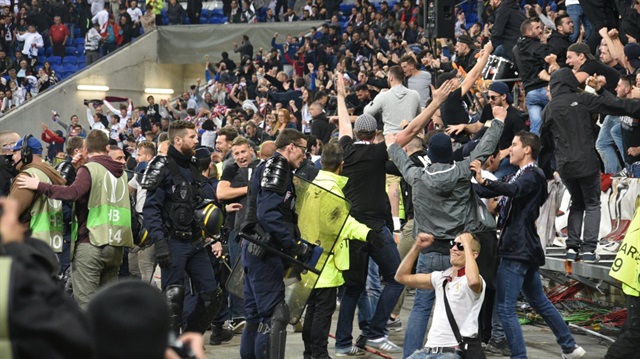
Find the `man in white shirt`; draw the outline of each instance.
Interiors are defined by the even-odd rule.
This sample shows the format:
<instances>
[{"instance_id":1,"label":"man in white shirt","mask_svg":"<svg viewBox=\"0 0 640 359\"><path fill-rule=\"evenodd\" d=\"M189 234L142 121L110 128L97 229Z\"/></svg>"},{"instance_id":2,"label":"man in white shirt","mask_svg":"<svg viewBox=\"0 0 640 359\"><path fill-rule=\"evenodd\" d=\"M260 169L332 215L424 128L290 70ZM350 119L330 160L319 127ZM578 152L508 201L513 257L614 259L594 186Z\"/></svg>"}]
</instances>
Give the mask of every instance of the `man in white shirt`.
<instances>
[{"instance_id":1,"label":"man in white shirt","mask_svg":"<svg viewBox=\"0 0 640 359\"><path fill-rule=\"evenodd\" d=\"M108 5L104 5L102 9L95 14L91 20L92 23L97 23L100 25L100 29L103 29L103 25L108 22L109 18L109 13L107 9Z\"/></svg>"},{"instance_id":2,"label":"man in white shirt","mask_svg":"<svg viewBox=\"0 0 640 359\"><path fill-rule=\"evenodd\" d=\"M33 24L28 24L28 31L23 34L18 33L15 38L19 41L24 41L24 45L21 52L30 59L36 59L38 55L38 48L44 47L43 37L36 31L36 26Z\"/></svg>"},{"instance_id":3,"label":"man in white shirt","mask_svg":"<svg viewBox=\"0 0 640 359\"><path fill-rule=\"evenodd\" d=\"M141 10L137 5L137 1L133 0L135 1L131 1L130 6L131 7L127 9L127 12L130 16L134 24L138 24L142 15L143 15Z\"/></svg>"},{"instance_id":4,"label":"man in white shirt","mask_svg":"<svg viewBox=\"0 0 640 359\"><path fill-rule=\"evenodd\" d=\"M451 359L462 358L462 352L448 320L445 305L443 291L446 290L447 300L462 337L477 337L478 331L478 318L485 295L485 283L480 275L476 260L480 251L480 242L473 234L466 232L458 236L451 243L450 255L452 267L443 271L436 271L426 274L422 273L411 274L412 268L421 250L430 246L434 241L434 236L424 233L419 233L413 246L400 265L395 276L396 281L410 287L428 290L436 290L436 301L433 313L433 322L439 325L432 325L427 337L427 342L424 348L412 354L408 359L429 359L444 356ZM446 288L442 287L446 282Z\"/></svg>"}]
</instances>

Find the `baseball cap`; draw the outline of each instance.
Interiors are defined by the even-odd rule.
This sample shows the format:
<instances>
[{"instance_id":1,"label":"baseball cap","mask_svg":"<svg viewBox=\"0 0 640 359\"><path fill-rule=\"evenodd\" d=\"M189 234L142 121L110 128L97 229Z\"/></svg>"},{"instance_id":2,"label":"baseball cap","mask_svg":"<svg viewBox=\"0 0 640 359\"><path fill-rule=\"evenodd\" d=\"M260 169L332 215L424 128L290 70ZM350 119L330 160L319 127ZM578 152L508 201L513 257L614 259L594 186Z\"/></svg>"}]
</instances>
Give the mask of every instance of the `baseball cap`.
<instances>
[{"instance_id":1,"label":"baseball cap","mask_svg":"<svg viewBox=\"0 0 640 359\"><path fill-rule=\"evenodd\" d=\"M364 114L359 116L356 120L354 127L355 131L359 133L373 133L377 128L377 123L376 119L372 116L367 114Z\"/></svg>"},{"instance_id":2,"label":"baseball cap","mask_svg":"<svg viewBox=\"0 0 640 359\"><path fill-rule=\"evenodd\" d=\"M577 53L583 53L587 59L591 60L595 60L595 58L590 49L588 45L583 43L574 43L568 47L567 51L571 51Z\"/></svg>"},{"instance_id":3,"label":"baseball cap","mask_svg":"<svg viewBox=\"0 0 640 359\"><path fill-rule=\"evenodd\" d=\"M513 103L513 98L506 83L502 82L495 81L490 84L489 90L497 93L501 95L507 95L507 101L509 104Z\"/></svg>"},{"instance_id":4,"label":"baseball cap","mask_svg":"<svg viewBox=\"0 0 640 359\"><path fill-rule=\"evenodd\" d=\"M474 40L468 35L462 35L460 36L459 36L457 41L468 45L472 50L476 48L475 45Z\"/></svg>"},{"instance_id":5,"label":"baseball cap","mask_svg":"<svg viewBox=\"0 0 640 359\"><path fill-rule=\"evenodd\" d=\"M624 53L632 67L636 70L640 68L640 44L636 43L628 43L628 44L624 46Z\"/></svg>"},{"instance_id":6,"label":"baseball cap","mask_svg":"<svg viewBox=\"0 0 640 359\"><path fill-rule=\"evenodd\" d=\"M39 140L31 136L28 139L26 147L30 148L33 154L40 155L42 154L42 146ZM24 139L20 139L14 146L15 147L10 148L11 151L17 151L22 149L23 147L23 143Z\"/></svg>"}]
</instances>

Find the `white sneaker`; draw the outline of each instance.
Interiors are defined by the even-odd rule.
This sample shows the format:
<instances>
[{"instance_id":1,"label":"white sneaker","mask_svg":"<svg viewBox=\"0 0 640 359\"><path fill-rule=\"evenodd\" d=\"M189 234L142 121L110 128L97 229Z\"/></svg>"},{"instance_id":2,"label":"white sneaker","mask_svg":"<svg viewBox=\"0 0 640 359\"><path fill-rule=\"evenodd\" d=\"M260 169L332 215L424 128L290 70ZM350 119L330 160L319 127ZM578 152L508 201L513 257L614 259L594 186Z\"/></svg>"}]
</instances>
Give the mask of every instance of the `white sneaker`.
<instances>
[{"instance_id":1,"label":"white sneaker","mask_svg":"<svg viewBox=\"0 0 640 359\"><path fill-rule=\"evenodd\" d=\"M586 355L586 351L581 347L577 345L576 345L571 353L563 353L562 356L563 359L576 359L584 357Z\"/></svg>"},{"instance_id":2,"label":"white sneaker","mask_svg":"<svg viewBox=\"0 0 640 359\"><path fill-rule=\"evenodd\" d=\"M388 338L384 337L376 340L370 340L372 339L367 340L366 346L372 348L390 353L401 353L403 352L402 348L391 342Z\"/></svg>"}]
</instances>

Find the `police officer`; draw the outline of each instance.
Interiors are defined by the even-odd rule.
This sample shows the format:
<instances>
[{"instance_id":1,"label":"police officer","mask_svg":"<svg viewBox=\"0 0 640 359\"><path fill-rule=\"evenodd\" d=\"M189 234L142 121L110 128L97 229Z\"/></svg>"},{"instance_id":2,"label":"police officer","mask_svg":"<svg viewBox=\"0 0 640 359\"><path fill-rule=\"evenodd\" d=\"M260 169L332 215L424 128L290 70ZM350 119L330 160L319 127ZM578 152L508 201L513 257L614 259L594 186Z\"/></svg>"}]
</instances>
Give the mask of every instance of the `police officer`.
<instances>
[{"instance_id":1,"label":"police officer","mask_svg":"<svg viewBox=\"0 0 640 359\"><path fill-rule=\"evenodd\" d=\"M303 260L308 257L310 249L304 244L299 243L300 235L294 210L295 202L295 192L293 184L293 170L299 167L305 157L307 145L305 136L299 131L292 129L284 129L275 141L276 151L273 156L258 165L249 185L249 207L247 215L247 224L243 230L247 235L254 234L266 245ZM242 358L268 358L275 359L284 358L286 334L286 327L289 320L289 311L284 299L284 284L283 279L286 263L279 257L264 250L262 246L245 241L242 250L242 255L244 270L244 301L247 317L242 336L240 352Z\"/></svg>"},{"instance_id":2,"label":"police officer","mask_svg":"<svg viewBox=\"0 0 640 359\"><path fill-rule=\"evenodd\" d=\"M63 220L62 201L50 199L34 190L20 188L15 182L11 187L9 197L17 200L20 206L21 220L22 224L28 224L32 232L31 236L44 241L51 246L54 252L61 253L63 245ZM14 151L13 159L16 169L20 171L19 176L28 176L36 178L41 182L57 185L64 185L66 181L48 162L44 162L42 158L42 144L29 134L22 139L16 142L15 146L10 149Z\"/></svg>"},{"instance_id":3,"label":"police officer","mask_svg":"<svg viewBox=\"0 0 640 359\"><path fill-rule=\"evenodd\" d=\"M170 124L168 133L170 144L167 156L157 156L149 163L142 181L142 188L147 189L147 196L143 211L144 225L155 244L156 258L161 268L161 286L169 301L173 320L172 325L174 334L179 334L182 316L185 278L189 277L198 297L196 306L187 317L185 330L204 333L221 306L222 302L222 293L216 281L212 267L204 246L201 230L195 220L194 212L198 202L204 199L201 195L201 175L193 158L198 141L194 123L180 120Z\"/></svg>"}]
</instances>

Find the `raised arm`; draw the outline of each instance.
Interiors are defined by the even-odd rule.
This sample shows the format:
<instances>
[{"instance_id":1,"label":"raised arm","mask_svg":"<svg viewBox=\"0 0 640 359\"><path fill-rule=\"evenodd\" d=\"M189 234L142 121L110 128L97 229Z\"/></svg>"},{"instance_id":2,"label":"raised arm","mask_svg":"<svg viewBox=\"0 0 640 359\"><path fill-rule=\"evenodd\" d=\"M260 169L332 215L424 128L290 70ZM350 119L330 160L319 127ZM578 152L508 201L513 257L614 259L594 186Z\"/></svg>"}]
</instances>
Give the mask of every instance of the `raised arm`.
<instances>
[{"instance_id":1,"label":"raised arm","mask_svg":"<svg viewBox=\"0 0 640 359\"><path fill-rule=\"evenodd\" d=\"M469 72L464 80L461 85L461 95L464 96L473 86L477 80L480 76L488 60L489 56L493 50L493 47L491 41L488 41L484 46L480 54L480 57L474 66Z\"/></svg>"},{"instance_id":2,"label":"raised arm","mask_svg":"<svg viewBox=\"0 0 640 359\"><path fill-rule=\"evenodd\" d=\"M346 94L344 82L342 75L338 73L336 77L337 100L338 108L339 130L339 138L342 138L344 136L353 137L353 132L352 127L345 100Z\"/></svg>"},{"instance_id":3,"label":"raised arm","mask_svg":"<svg viewBox=\"0 0 640 359\"><path fill-rule=\"evenodd\" d=\"M395 139L395 143L402 147L406 145L428 124L432 117L453 90L456 79L445 81L437 91L431 85L432 101L416 118L411 121L407 127L398 133Z\"/></svg>"},{"instance_id":4,"label":"raised arm","mask_svg":"<svg viewBox=\"0 0 640 359\"><path fill-rule=\"evenodd\" d=\"M416 238L416 240L409 253L405 256L397 270L395 277L396 281L406 286L419 289L430 290L434 289L431 280L431 274L426 274L420 273L416 274L412 274L412 269L421 250L431 245L434 240L433 236L425 233L419 233Z\"/></svg>"}]
</instances>

